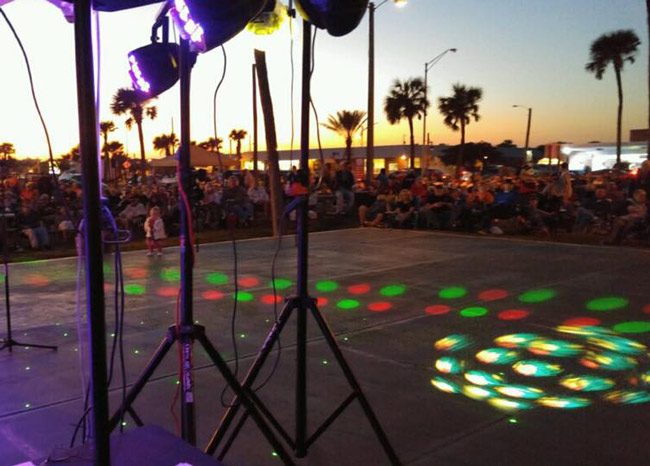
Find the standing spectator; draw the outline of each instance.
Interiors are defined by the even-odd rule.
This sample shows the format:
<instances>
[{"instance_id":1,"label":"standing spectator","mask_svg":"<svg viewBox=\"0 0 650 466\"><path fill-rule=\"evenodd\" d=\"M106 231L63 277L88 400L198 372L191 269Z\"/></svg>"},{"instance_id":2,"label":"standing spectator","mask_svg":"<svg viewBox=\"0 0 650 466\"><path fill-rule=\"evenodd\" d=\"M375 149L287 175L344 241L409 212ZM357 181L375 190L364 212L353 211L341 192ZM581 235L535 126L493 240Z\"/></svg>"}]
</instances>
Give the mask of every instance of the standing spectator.
<instances>
[{"instance_id":1,"label":"standing spectator","mask_svg":"<svg viewBox=\"0 0 650 466\"><path fill-rule=\"evenodd\" d=\"M342 162L340 170L336 174L336 213L343 215L350 212L354 205L354 194L352 190L354 185L354 176L350 168L350 165L346 162Z\"/></svg>"},{"instance_id":2,"label":"standing spectator","mask_svg":"<svg viewBox=\"0 0 650 466\"><path fill-rule=\"evenodd\" d=\"M253 212L253 206L248 197L246 190L240 185L238 177L234 175L228 178L228 182L226 186L223 190L222 201L224 207L226 211L226 215L235 215L240 225L249 223L252 218Z\"/></svg>"},{"instance_id":3,"label":"standing spectator","mask_svg":"<svg viewBox=\"0 0 650 466\"><path fill-rule=\"evenodd\" d=\"M253 205L254 209L260 211L264 213L265 217L268 217L269 209L269 195L264 185L264 181L260 178L254 185L248 189L248 196Z\"/></svg>"},{"instance_id":4,"label":"standing spectator","mask_svg":"<svg viewBox=\"0 0 650 466\"><path fill-rule=\"evenodd\" d=\"M147 252L147 256L154 256L154 249L157 249L157 256L160 257L163 255L162 250L162 245L161 240L166 238L164 223L161 217L161 209L157 206L155 206L150 209L149 217L145 221L144 226L146 242L148 250Z\"/></svg>"}]
</instances>

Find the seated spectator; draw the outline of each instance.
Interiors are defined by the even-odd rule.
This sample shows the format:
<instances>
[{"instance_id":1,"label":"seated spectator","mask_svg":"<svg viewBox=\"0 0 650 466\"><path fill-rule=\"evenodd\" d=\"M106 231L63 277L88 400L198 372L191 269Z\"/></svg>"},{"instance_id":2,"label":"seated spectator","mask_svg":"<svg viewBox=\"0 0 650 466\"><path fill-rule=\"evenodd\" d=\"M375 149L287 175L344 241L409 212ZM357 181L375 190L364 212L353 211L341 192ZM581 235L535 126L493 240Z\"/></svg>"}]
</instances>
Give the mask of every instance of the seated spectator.
<instances>
[{"instance_id":1,"label":"seated spectator","mask_svg":"<svg viewBox=\"0 0 650 466\"><path fill-rule=\"evenodd\" d=\"M138 196L132 198L128 204L119 214L119 219L122 225L123 226L131 231L136 231L136 228L142 225L147 215L147 210L144 204L140 200Z\"/></svg>"},{"instance_id":2,"label":"seated spectator","mask_svg":"<svg viewBox=\"0 0 650 466\"><path fill-rule=\"evenodd\" d=\"M253 206L244 187L240 185L238 177L233 175L228 178L227 185L223 188L222 201L227 216L232 215L236 216L235 221L241 225L246 225L250 223L253 215Z\"/></svg>"},{"instance_id":3,"label":"seated spectator","mask_svg":"<svg viewBox=\"0 0 650 466\"><path fill-rule=\"evenodd\" d=\"M538 200L537 196L530 196L526 205L522 212L522 214L519 218L525 232L549 236L549 226L554 223L556 218L555 215L540 209L538 205Z\"/></svg>"},{"instance_id":4,"label":"seated spectator","mask_svg":"<svg viewBox=\"0 0 650 466\"><path fill-rule=\"evenodd\" d=\"M632 199L628 200L627 215L620 216L615 220L612 232L608 240L605 241L606 244L620 244L621 242L632 229L645 221L647 213L646 196L645 190L641 189L636 189Z\"/></svg>"},{"instance_id":5,"label":"seated spectator","mask_svg":"<svg viewBox=\"0 0 650 466\"><path fill-rule=\"evenodd\" d=\"M598 187L592 196L587 196L581 205L579 205L576 212L575 229L582 232L586 231L591 224L599 220L604 221L608 221L612 213L612 201L607 196L607 191L602 187Z\"/></svg>"},{"instance_id":6,"label":"seated spectator","mask_svg":"<svg viewBox=\"0 0 650 466\"><path fill-rule=\"evenodd\" d=\"M396 202L388 207L385 214L390 215L392 225L400 228L411 227L414 225L415 213L416 212L415 205L409 190L403 189L399 194Z\"/></svg>"},{"instance_id":7,"label":"seated spectator","mask_svg":"<svg viewBox=\"0 0 650 466\"><path fill-rule=\"evenodd\" d=\"M451 218L451 209L454 201L449 195L441 182L436 182L429 190L424 205L420 208L419 213L420 217L427 228L431 228L444 229L448 228Z\"/></svg>"},{"instance_id":8,"label":"seated spectator","mask_svg":"<svg viewBox=\"0 0 650 466\"><path fill-rule=\"evenodd\" d=\"M29 240L31 248L37 250L45 248L49 248L50 244L49 238L49 234L37 212L27 205L22 205L18 216L17 223Z\"/></svg>"},{"instance_id":9,"label":"seated spectator","mask_svg":"<svg viewBox=\"0 0 650 466\"><path fill-rule=\"evenodd\" d=\"M248 189L248 196L253 205L254 209L263 213L265 217L268 217L269 212L270 200L269 195L262 179L259 179L254 185Z\"/></svg>"},{"instance_id":10,"label":"seated spectator","mask_svg":"<svg viewBox=\"0 0 650 466\"><path fill-rule=\"evenodd\" d=\"M383 226L383 222L387 208L387 196L383 194L379 194L371 206L361 205L358 211L360 226L365 226L376 227Z\"/></svg>"}]
</instances>

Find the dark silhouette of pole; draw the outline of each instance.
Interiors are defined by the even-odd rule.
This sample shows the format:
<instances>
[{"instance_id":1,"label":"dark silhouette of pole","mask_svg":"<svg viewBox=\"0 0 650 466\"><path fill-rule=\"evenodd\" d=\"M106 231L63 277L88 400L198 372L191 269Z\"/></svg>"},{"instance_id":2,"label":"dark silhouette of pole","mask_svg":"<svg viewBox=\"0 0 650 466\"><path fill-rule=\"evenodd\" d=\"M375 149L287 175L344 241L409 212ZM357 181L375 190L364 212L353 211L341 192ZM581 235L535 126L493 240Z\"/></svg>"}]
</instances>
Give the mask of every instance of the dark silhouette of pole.
<instances>
[{"instance_id":1,"label":"dark silhouette of pole","mask_svg":"<svg viewBox=\"0 0 650 466\"><path fill-rule=\"evenodd\" d=\"M253 171L256 176L258 172L258 124L257 101L257 83L256 68L256 64L252 64L252 69L253 105Z\"/></svg>"},{"instance_id":2,"label":"dark silhouette of pole","mask_svg":"<svg viewBox=\"0 0 650 466\"><path fill-rule=\"evenodd\" d=\"M375 84L374 67L374 18L376 8L374 2L370 2L368 7L369 13L369 41L368 64L368 92L367 115L367 139L366 162L366 186L370 186L373 178L374 164L374 88Z\"/></svg>"},{"instance_id":3,"label":"dark silhouette of pole","mask_svg":"<svg viewBox=\"0 0 650 466\"><path fill-rule=\"evenodd\" d=\"M82 190L84 217L83 234L84 238L86 277L86 303L90 334L91 379L93 428L95 444L94 461L96 465L110 465L110 449L108 419L108 399L106 353L106 341L103 264L101 220L100 188L97 155L98 143L96 129L96 117L94 100L94 75L91 24L91 0L77 0L74 7L75 17L74 29L75 35L77 91L78 103L80 143L80 155L82 163Z\"/></svg>"}]
</instances>

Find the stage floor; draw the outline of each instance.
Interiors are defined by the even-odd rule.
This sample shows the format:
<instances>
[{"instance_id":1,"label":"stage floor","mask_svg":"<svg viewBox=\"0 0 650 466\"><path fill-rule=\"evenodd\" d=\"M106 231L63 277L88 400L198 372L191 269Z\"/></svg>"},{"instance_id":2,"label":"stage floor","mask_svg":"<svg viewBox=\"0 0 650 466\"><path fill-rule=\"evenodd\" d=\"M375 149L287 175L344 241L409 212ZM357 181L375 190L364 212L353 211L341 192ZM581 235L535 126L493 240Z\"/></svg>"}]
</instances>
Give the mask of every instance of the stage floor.
<instances>
[{"instance_id":1,"label":"stage floor","mask_svg":"<svg viewBox=\"0 0 650 466\"><path fill-rule=\"evenodd\" d=\"M612 336L604 331L557 331L558 326L577 323L616 329L625 338L650 346L650 304L649 287L650 251L443 234L420 231L357 229L313 234L310 238L310 288L402 462L409 465L591 465L610 464L643 465L650 463L648 437L650 430L650 371L647 348ZM9 275L15 339L28 342L59 345L58 351L18 348L0 353L0 466L46 456L54 446L68 444L82 409L79 346L75 308L76 258L10 265ZM230 324L235 301L237 305L235 333L239 355L239 374L244 374L273 323L271 266L277 242L269 238L237 242L239 296L233 300L233 244L200 245L194 277L195 317L222 355L235 367ZM141 251L122 254L127 295L124 342L128 382L133 382L174 321L179 275L178 249L168 249L163 258L148 258ZM359 405L355 401L312 447L302 465L378 465L388 463ZM348 394L347 383L314 323L310 318L308 398L310 431L314 430ZM143 421L176 430L170 409L176 388L177 352L172 350L134 405ZM295 361L294 318L283 333L280 367L259 394L288 430L292 431ZM222 379L196 344L195 363L196 400L199 447L205 446L222 413ZM230 465L276 465L281 463L252 422L248 422L223 463ZM278 293L289 296L295 288L295 248L292 236L282 241L276 271ZM107 332L112 333L113 256L106 256ZM118 365L110 397L113 410L122 397ZM276 357L274 352L260 378L265 379ZM127 430L135 424L127 417Z\"/></svg>"}]
</instances>

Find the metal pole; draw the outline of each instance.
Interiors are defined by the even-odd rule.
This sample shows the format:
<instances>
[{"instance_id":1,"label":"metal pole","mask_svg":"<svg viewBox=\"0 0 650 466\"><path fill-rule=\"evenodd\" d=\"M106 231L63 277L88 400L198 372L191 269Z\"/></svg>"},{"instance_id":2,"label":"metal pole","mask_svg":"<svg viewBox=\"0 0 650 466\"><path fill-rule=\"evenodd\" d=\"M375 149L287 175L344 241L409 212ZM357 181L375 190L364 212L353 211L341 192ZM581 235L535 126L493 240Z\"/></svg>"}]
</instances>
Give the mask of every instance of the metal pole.
<instances>
[{"instance_id":1,"label":"metal pole","mask_svg":"<svg viewBox=\"0 0 650 466\"><path fill-rule=\"evenodd\" d=\"M253 171L256 176L258 172L258 124L257 101L257 83L256 66L255 62L252 66L252 75L253 97Z\"/></svg>"},{"instance_id":2,"label":"metal pole","mask_svg":"<svg viewBox=\"0 0 650 466\"><path fill-rule=\"evenodd\" d=\"M369 44L368 67L368 88L367 121L367 143L366 166L366 185L369 186L372 181L374 168L374 88L375 84L374 67L374 26L375 6L374 2L370 2L368 7L369 11Z\"/></svg>"},{"instance_id":3,"label":"metal pole","mask_svg":"<svg viewBox=\"0 0 650 466\"><path fill-rule=\"evenodd\" d=\"M192 59L188 41L181 39L180 44L179 65L180 87L180 111L181 127L179 157L179 168L182 191L179 201L180 209L180 236L181 290L180 294L181 330L194 327L193 310L193 252L190 233L191 225L190 215L189 196L191 189L190 148L190 87ZM181 422L182 438L192 445L196 445L196 432L193 377L192 372L192 336L181 333L180 337L182 352L181 377Z\"/></svg>"},{"instance_id":4,"label":"metal pole","mask_svg":"<svg viewBox=\"0 0 650 466\"><path fill-rule=\"evenodd\" d=\"M422 144L421 165L421 169L428 168L424 166L425 157L428 155L428 150L426 142L426 129L427 111L427 107L425 104L423 115L423 131ZM428 91L427 85L428 79L428 63L425 63L424 86L424 99L427 103Z\"/></svg>"},{"instance_id":5,"label":"metal pole","mask_svg":"<svg viewBox=\"0 0 650 466\"><path fill-rule=\"evenodd\" d=\"M529 147L529 141L531 125L532 112L532 108L529 107L528 110L527 130L526 134L525 145L525 155L527 158L527 155Z\"/></svg>"},{"instance_id":6,"label":"metal pole","mask_svg":"<svg viewBox=\"0 0 650 466\"><path fill-rule=\"evenodd\" d=\"M306 457L307 452L307 396L306 392L307 382L307 316L306 299L308 295L307 283L308 277L308 235L307 231L308 211L308 202L306 196L303 202L299 204L296 212L297 224L297 288L300 305L297 311L296 381L296 442L295 453L298 458ZM303 180L309 185L309 141L310 89L311 41L311 24L303 20L303 52L301 122L301 151L300 166L304 176Z\"/></svg>"},{"instance_id":7,"label":"metal pole","mask_svg":"<svg viewBox=\"0 0 650 466\"><path fill-rule=\"evenodd\" d=\"M94 78L91 21L91 7L90 0L76 0L75 5L75 29L76 69L80 142L80 154L82 162L82 190L84 214L84 235L86 278L86 302L88 319L90 330L90 346L93 423L95 442L94 460L96 465L110 465L110 449L108 419L108 398L106 361L104 284L101 221L100 187L97 155L98 143L96 129L97 118L94 103Z\"/></svg>"}]
</instances>

